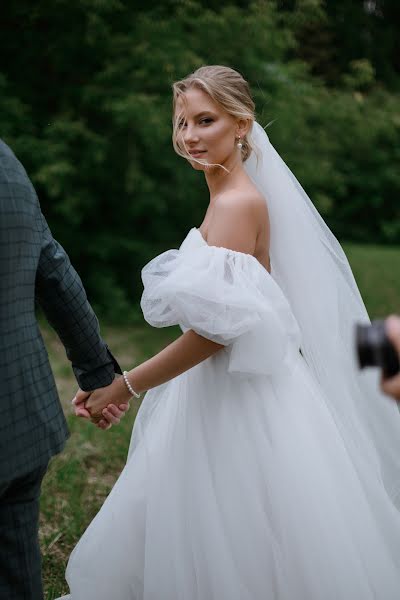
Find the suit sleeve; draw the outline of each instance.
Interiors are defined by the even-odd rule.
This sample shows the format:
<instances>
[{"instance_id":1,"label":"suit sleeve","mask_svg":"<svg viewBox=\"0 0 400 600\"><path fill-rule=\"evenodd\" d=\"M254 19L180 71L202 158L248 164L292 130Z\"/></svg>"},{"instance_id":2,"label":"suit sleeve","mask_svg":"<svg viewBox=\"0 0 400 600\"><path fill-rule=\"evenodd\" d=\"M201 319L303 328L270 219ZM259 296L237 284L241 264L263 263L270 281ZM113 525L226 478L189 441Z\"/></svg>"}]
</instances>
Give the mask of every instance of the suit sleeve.
<instances>
[{"instance_id":1,"label":"suit sleeve","mask_svg":"<svg viewBox=\"0 0 400 600\"><path fill-rule=\"evenodd\" d=\"M100 330L98 320L87 298L81 279L71 264L68 256L62 247L53 237L44 216L40 213L39 218L43 233L41 250L36 279L36 299L42 308L49 322L56 331L65 347L67 354L81 389L86 390L91 390L108 385L113 381L116 372L121 373L121 369L100 335Z\"/></svg>"}]
</instances>

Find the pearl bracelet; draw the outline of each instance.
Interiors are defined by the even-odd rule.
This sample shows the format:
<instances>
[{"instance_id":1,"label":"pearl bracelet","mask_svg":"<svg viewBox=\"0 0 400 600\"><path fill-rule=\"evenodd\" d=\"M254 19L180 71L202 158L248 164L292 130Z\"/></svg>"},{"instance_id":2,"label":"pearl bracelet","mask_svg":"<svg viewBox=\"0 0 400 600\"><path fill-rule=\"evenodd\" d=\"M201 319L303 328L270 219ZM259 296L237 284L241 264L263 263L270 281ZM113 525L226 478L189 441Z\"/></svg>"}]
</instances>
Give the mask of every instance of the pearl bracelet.
<instances>
[{"instance_id":1,"label":"pearl bracelet","mask_svg":"<svg viewBox=\"0 0 400 600\"><path fill-rule=\"evenodd\" d=\"M128 379L127 375L127 371L124 371L123 373L123 377L126 385L128 389L132 396L137 397L135 398L140 398L141 394L135 391L131 385Z\"/></svg>"}]
</instances>

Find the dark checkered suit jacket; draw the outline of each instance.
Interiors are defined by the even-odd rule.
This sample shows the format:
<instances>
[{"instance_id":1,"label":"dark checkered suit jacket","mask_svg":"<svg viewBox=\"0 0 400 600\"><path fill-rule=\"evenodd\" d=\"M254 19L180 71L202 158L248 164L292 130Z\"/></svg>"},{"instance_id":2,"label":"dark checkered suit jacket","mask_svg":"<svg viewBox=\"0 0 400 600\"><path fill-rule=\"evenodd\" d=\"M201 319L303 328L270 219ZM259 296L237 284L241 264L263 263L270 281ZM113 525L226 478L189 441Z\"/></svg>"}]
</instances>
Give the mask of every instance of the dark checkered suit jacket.
<instances>
[{"instance_id":1,"label":"dark checkered suit jacket","mask_svg":"<svg viewBox=\"0 0 400 600\"><path fill-rule=\"evenodd\" d=\"M40 209L37 197L24 169L7 146L0 139L0 482L12 480L46 463L51 456L61 450L68 435L66 423L58 397L46 350L38 326L35 314L35 298L62 340L81 388L87 390L110 384L119 368L100 336L97 318L88 302L81 282L62 247L54 240Z\"/></svg>"}]
</instances>

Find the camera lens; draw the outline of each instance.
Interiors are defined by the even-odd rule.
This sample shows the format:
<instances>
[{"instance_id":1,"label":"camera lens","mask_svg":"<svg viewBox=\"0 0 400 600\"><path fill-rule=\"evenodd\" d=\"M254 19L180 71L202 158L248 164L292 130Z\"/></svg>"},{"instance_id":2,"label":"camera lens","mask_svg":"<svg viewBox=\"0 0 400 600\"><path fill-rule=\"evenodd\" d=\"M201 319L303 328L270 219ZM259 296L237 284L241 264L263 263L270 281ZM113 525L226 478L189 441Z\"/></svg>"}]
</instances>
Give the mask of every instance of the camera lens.
<instances>
[{"instance_id":1,"label":"camera lens","mask_svg":"<svg viewBox=\"0 0 400 600\"><path fill-rule=\"evenodd\" d=\"M375 366L374 353L371 344L370 345L369 326L367 325L363 325L357 324L356 329L357 350L357 354L360 368L364 368L368 366Z\"/></svg>"},{"instance_id":2,"label":"camera lens","mask_svg":"<svg viewBox=\"0 0 400 600\"><path fill-rule=\"evenodd\" d=\"M398 373L400 369L399 359L397 354L386 334L384 320L375 320L369 325L364 325L358 324L356 327L356 340L357 354L360 368L371 366L382 367L385 377L390 377Z\"/></svg>"}]
</instances>

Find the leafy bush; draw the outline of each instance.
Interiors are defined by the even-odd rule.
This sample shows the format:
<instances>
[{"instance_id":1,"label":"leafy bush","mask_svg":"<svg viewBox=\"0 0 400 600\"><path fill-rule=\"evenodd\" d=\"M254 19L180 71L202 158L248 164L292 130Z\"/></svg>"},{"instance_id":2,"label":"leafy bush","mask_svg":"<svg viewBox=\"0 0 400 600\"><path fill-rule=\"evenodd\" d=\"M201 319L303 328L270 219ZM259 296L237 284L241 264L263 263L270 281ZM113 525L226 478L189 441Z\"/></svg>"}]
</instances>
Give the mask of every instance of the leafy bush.
<instances>
[{"instance_id":1,"label":"leafy bush","mask_svg":"<svg viewBox=\"0 0 400 600\"><path fill-rule=\"evenodd\" d=\"M374 69L367 60L354 61L342 76L340 87L329 87L310 71L308 64L296 58L296 32L305 10L326 20L319 0L302 0L302 10L289 15L274 2L202 2L194 0L174 0L142 6L117 0L60 0L56 3L45 0L33 7L26 1L8 4L3 10L2 54L0 60L0 135L14 148L31 177L55 236L62 242L80 272L93 302L109 316L126 318L141 292L140 269L149 259L166 248L176 246L190 227L200 223L209 201L202 175L192 171L173 151L171 143L171 83L203 64L226 64L240 70L250 82L257 105L258 120L268 128L271 139L337 235L344 239L378 243L399 243L400 223L397 197L400 187L400 173L396 167L400 151L400 116L397 96L380 87L374 80Z\"/></svg>"}]
</instances>

